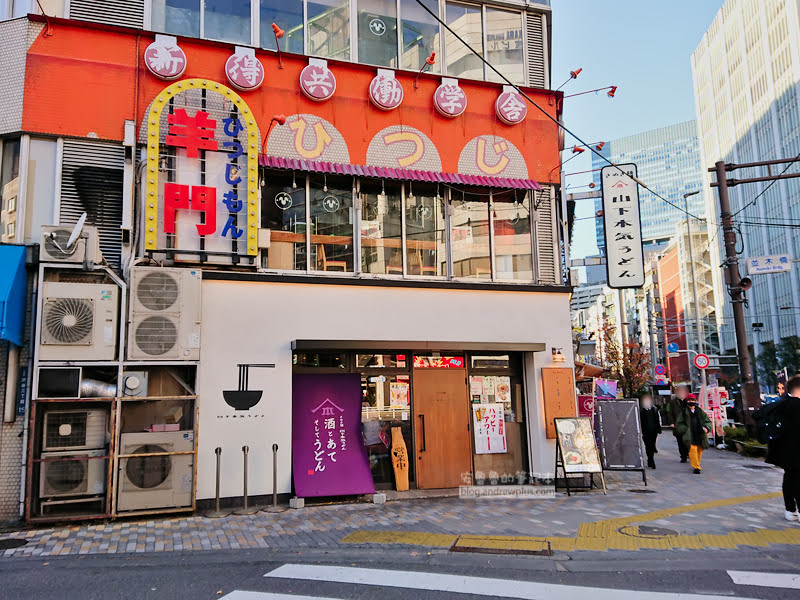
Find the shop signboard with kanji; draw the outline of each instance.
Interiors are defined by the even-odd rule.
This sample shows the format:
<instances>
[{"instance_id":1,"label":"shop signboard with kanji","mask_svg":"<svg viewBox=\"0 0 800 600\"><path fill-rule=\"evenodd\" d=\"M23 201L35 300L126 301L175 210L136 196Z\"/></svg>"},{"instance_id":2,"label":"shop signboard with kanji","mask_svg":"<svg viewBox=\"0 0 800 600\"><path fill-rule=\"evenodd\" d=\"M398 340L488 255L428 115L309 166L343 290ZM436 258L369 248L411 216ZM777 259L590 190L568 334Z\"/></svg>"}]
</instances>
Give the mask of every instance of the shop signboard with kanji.
<instances>
[{"instance_id":1,"label":"shop signboard with kanji","mask_svg":"<svg viewBox=\"0 0 800 600\"><path fill-rule=\"evenodd\" d=\"M497 403L472 405L475 454L488 454L507 453L507 448L503 404Z\"/></svg>"},{"instance_id":2,"label":"shop signboard with kanji","mask_svg":"<svg viewBox=\"0 0 800 600\"><path fill-rule=\"evenodd\" d=\"M639 202L638 184L635 179L637 172L636 165L630 163L603 167L601 171L601 178L608 286L615 289L638 288L644 284L644 267Z\"/></svg>"},{"instance_id":3,"label":"shop signboard with kanji","mask_svg":"<svg viewBox=\"0 0 800 600\"><path fill-rule=\"evenodd\" d=\"M292 377L292 454L294 486L297 497L343 496L375 493L375 489L361 431L361 379L359 374L299 374Z\"/></svg>"}]
</instances>

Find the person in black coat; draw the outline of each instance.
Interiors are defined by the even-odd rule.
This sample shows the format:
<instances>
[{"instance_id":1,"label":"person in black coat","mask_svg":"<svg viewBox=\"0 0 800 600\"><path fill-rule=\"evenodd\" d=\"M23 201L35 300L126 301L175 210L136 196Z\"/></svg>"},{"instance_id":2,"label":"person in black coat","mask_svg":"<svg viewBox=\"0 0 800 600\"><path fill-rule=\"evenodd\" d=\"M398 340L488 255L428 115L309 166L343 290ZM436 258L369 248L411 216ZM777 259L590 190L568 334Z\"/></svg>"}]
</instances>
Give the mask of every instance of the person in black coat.
<instances>
[{"instance_id":1,"label":"person in black coat","mask_svg":"<svg viewBox=\"0 0 800 600\"><path fill-rule=\"evenodd\" d=\"M658 409L654 407L651 394L644 394L641 398L640 416L641 428L648 464L651 469L655 469L654 454L657 452L656 447L657 436L662 432Z\"/></svg>"},{"instance_id":2,"label":"person in black coat","mask_svg":"<svg viewBox=\"0 0 800 600\"><path fill-rule=\"evenodd\" d=\"M790 378L786 386L787 397L779 402L780 406L776 407L780 417L780 433L775 445L776 455L776 464L784 469L784 475L782 488L785 505L785 518L790 521L799 521L800 515L800 375Z\"/></svg>"},{"instance_id":3,"label":"person in black coat","mask_svg":"<svg viewBox=\"0 0 800 600\"><path fill-rule=\"evenodd\" d=\"M687 410L687 404L686 399L689 394L691 388L686 384L680 384L675 387L674 396L671 400L669 405L670 415L673 425L673 435L675 436L679 451L680 459L680 463L687 463L689 452L689 446L684 441L683 436L674 425L675 425L681 414Z\"/></svg>"}]
</instances>

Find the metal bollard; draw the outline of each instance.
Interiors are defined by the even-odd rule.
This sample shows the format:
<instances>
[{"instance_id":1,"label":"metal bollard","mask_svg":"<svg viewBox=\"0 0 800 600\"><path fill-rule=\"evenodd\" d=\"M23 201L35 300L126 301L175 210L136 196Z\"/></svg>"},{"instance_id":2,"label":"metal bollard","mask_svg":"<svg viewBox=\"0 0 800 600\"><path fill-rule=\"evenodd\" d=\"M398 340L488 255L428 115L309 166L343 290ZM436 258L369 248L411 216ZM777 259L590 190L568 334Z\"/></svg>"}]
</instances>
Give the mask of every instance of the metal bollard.
<instances>
[{"instance_id":1,"label":"metal bollard","mask_svg":"<svg viewBox=\"0 0 800 600\"><path fill-rule=\"evenodd\" d=\"M243 457L243 507L234 511L234 514L239 515L249 515L254 514L260 510L255 507L248 507L248 464L249 446L246 445L242 447Z\"/></svg>"},{"instance_id":2,"label":"metal bollard","mask_svg":"<svg viewBox=\"0 0 800 600\"><path fill-rule=\"evenodd\" d=\"M221 469L221 459L222 449L218 446L215 450L216 458L216 485L215 506L215 510L206 514L207 517L212 518L217 518L229 515L231 511L223 511L220 507L220 491Z\"/></svg>"},{"instance_id":3,"label":"metal bollard","mask_svg":"<svg viewBox=\"0 0 800 600\"><path fill-rule=\"evenodd\" d=\"M273 452L273 482L272 505L266 508L264 512L283 512L287 510L285 507L278 507L277 478L277 460L278 444L273 444L272 448Z\"/></svg>"}]
</instances>

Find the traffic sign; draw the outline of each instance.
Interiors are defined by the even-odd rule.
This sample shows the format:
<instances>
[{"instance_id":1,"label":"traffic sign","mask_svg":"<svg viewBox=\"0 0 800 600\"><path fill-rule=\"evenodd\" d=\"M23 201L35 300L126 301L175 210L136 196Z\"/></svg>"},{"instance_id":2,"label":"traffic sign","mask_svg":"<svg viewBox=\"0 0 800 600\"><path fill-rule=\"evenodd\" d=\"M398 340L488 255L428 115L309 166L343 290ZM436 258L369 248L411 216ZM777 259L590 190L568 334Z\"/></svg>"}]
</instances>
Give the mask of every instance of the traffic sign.
<instances>
[{"instance_id":1,"label":"traffic sign","mask_svg":"<svg viewBox=\"0 0 800 600\"><path fill-rule=\"evenodd\" d=\"M654 371L656 375L664 376L665 372L665 367L663 364L659 364L654 367Z\"/></svg>"},{"instance_id":2,"label":"traffic sign","mask_svg":"<svg viewBox=\"0 0 800 600\"><path fill-rule=\"evenodd\" d=\"M663 378L658 378L656 381L656 385L664 385L667 383L665 379Z\"/></svg>"},{"instance_id":3,"label":"traffic sign","mask_svg":"<svg viewBox=\"0 0 800 600\"><path fill-rule=\"evenodd\" d=\"M710 360L708 356L704 354L697 354L694 359L695 366L699 369L705 369L710 365Z\"/></svg>"},{"instance_id":4,"label":"traffic sign","mask_svg":"<svg viewBox=\"0 0 800 600\"><path fill-rule=\"evenodd\" d=\"M667 351L671 353L675 353L678 352L679 348L678 344L674 342L673 342L667 345Z\"/></svg>"}]
</instances>

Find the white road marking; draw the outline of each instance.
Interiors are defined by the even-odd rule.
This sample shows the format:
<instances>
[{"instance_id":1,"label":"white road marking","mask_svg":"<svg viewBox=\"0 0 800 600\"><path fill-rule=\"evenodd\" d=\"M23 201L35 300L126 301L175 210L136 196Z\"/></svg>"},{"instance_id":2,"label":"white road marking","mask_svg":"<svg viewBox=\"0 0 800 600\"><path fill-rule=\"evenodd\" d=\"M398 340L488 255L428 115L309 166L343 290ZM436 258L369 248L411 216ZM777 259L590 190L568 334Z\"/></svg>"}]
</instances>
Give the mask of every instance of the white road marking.
<instances>
[{"instance_id":1,"label":"white road marking","mask_svg":"<svg viewBox=\"0 0 800 600\"><path fill-rule=\"evenodd\" d=\"M512 598L526 600L584 600L588 598L595 600L641 600L644 594L650 600L738 600L731 596L701 595L694 594L649 592L552 584L413 571L402 571L316 565L285 564L264 575L264 577L368 585L479 595L500 598Z\"/></svg>"},{"instance_id":2,"label":"white road marking","mask_svg":"<svg viewBox=\"0 0 800 600\"><path fill-rule=\"evenodd\" d=\"M727 571L735 585L742 585L766 587L789 589L800 589L800 574L794 574L763 572L731 571Z\"/></svg>"},{"instance_id":3,"label":"white road marking","mask_svg":"<svg viewBox=\"0 0 800 600\"><path fill-rule=\"evenodd\" d=\"M220 598L223 600L336 600L336 599L286 594L264 592L244 591L236 590Z\"/></svg>"}]
</instances>

